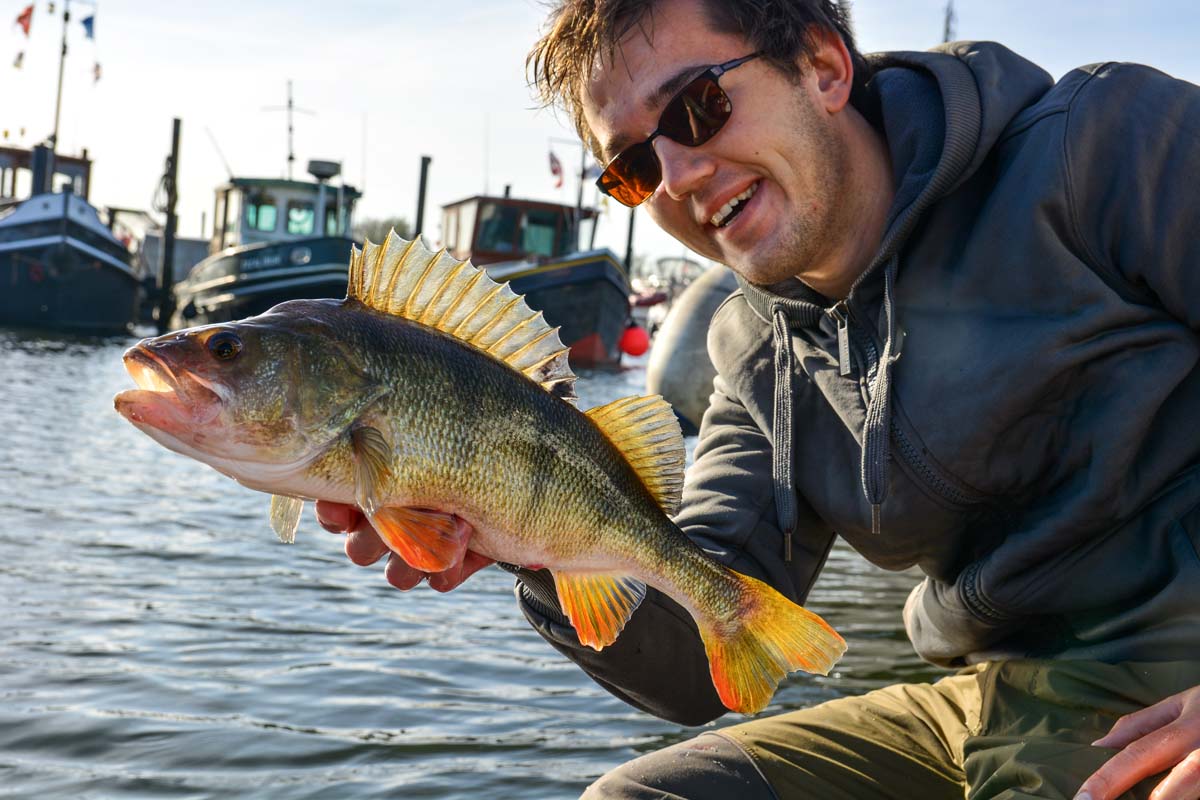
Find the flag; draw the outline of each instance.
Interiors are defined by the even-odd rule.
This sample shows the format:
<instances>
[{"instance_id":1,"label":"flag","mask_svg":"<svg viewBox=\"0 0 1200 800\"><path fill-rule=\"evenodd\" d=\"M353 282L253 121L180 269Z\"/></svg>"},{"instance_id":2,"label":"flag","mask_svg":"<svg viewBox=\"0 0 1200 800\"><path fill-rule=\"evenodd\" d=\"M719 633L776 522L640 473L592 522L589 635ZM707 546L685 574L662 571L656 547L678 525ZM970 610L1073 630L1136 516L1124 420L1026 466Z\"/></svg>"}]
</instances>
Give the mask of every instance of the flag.
<instances>
[{"instance_id":1,"label":"flag","mask_svg":"<svg viewBox=\"0 0 1200 800\"><path fill-rule=\"evenodd\" d=\"M85 37L94 40L94 13L82 19L81 23L85 30Z\"/></svg>"},{"instance_id":2,"label":"flag","mask_svg":"<svg viewBox=\"0 0 1200 800\"><path fill-rule=\"evenodd\" d=\"M17 54L13 64L14 68L21 69L23 65L24 52L20 50Z\"/></svg>"},{"instance_id":3,"label":"flag","mask_svg":"<svg viewBox=\"0 0 1200 800\"><path fill-rule=\"evenodd\" d=\"M603 173L604 169L601 165L593 161L585 170L583 178L593 180L598 179Z\"/></svg>"},{"instance_id":4,"label":"flag","mask_svg":"<svg viewBox=\"0 0 1200 800\"><path fill-rule=\"evenodd\" d=\"M555 188L561 188L563 184L563 171L561 163L555 154L551 150L549 157L550 170L552 174L556 179Z\"/></svg>"},{"instance_id":5,"label":"flag","mask_svg":"<svg viewBox=\"0 0 1200 800\"><path fill-rule=\"evenodd\" d=\"M16 24L21 27L26 37L29 38L34 5L30 4L20 13L16 19Z\"/></svg>"},{"instance_id":6,"label":"flag","mask_svg":"<svg viewBox=\"0 0 1200 800\"><path fill-rule=\"evenodd\" d=\"M96 62L93 69L94 79L94 84L100 80L101 76L101 65L97 62Z\"/></svg>"}]
</instances>

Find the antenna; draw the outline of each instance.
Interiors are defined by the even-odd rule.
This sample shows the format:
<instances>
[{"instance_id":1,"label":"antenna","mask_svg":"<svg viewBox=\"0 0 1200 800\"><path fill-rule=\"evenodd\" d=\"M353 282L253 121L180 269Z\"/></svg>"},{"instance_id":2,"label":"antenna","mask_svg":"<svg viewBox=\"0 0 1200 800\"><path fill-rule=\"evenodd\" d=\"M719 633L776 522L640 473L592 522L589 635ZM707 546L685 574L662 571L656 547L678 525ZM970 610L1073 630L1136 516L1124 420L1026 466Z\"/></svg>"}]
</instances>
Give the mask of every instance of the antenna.
<instances>
[{"instance_id":1,"label":"antenna","mask_svg":"<svg viewBox=\"0 0 1200 800\"><path fill-rule=\"evenodd\" d=\"M955 24L956 20L953 4L953 0L948 0L945 10L943 36L942 43L948 43L956 38Z\"/></svg>"},{"instance_id":2,"label":"antenna","mask_svg":"<svg viewBox=\"0 0 1200 800\"><path fill-rule=\"evenodd\" d=\"M287 106L272 106L264 107L263 111L276 111L285 110L287 114L288 148L287 165L287 174L288 180L293 180L293 165L295 160L293 144L293 113L297 112L315 116L315 112L305 109L295 108L293 101L292 82L289 78L287 82Z\"/></svg>"},{"instance_id":3,"label":"antenna","mask_svg":"<svg viewBox=\"0 0 1200 800\"><path fill-rule=\"evenodd\" d=\"M211 130L205 125L205 131L209 139L217 153L222 163L228 174L230 180L234 179L234 174L218 144L216 139Z\"/></svg>"}]
</instances>

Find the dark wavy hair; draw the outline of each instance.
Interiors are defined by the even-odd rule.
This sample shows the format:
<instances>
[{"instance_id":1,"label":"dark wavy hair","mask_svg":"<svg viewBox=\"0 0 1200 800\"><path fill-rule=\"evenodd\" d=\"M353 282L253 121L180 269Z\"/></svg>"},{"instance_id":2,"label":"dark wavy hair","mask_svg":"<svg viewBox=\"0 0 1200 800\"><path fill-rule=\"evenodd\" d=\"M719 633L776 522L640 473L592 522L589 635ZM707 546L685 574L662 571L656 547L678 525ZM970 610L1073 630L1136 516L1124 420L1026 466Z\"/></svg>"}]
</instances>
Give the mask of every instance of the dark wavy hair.
<instances>
[{"instance_id":1,"label":"dark wavy hair","mask_svg":"<svg viewBox=\"0 0 1200 800\"><path fill-rule=\"evenodd\" d=\"M652 34L654 9L658 0L556 0L551 8L546 32L536 43L526 58L527 75L544 106L560 106L569 113L582 140L596 150L596 144L582 113L582 88L598 56L611 61L622 38L637 26L650 38ZM798 57L811 55L817 47L814 31L835 32L845 44L853 59L854 83L851 100L857 107L864 100L869 68L855 45L846 2L835 0L698 0L712 30L741 35L776 68L790 76L799 77Z\"/></svg>"}]
</instances>

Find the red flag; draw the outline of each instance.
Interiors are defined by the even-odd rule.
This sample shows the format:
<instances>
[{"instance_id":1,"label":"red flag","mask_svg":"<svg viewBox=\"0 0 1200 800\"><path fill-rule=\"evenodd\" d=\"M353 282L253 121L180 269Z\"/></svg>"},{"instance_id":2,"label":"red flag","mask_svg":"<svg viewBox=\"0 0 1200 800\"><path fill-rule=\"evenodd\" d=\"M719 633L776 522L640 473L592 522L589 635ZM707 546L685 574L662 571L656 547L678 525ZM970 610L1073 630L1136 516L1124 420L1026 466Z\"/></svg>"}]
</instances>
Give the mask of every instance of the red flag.
<instances>
[{"instance_id":1,"label":"red flag","mask_svg":"<svg viewBox=\"0 0 1200 800\"><path fill-rule=\"evenodd\" d=\"M561 163L555 154L551 151L549 155L550 171L556 178L555 188L561 188L563 184L563 172Z\"/></svg>"},{"instance_id":2,"label":"red flag","mask_svg":"<svg viewBox=\"0 0 1200 800\"><path fill-rule=\"evenodd\" d=\"M30 4L16 17L16 22L22 29L27 38L29 37L34 5Z\"/></svg>"}]
</instances>

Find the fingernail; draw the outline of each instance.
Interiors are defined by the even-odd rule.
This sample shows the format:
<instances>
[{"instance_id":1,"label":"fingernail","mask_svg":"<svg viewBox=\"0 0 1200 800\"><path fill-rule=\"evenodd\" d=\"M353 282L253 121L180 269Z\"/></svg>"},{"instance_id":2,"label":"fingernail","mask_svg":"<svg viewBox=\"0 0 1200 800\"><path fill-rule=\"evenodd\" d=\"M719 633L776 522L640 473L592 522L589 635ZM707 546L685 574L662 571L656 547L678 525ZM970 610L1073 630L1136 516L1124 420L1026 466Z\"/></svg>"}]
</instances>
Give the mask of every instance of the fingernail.
<instances>
[{"instance_id":1,"label":"fingernail","mask_svg":"<svg viewBox=\"0 0 1200 800\"><path fill-rule=\"evenodd\" d=\"M1089 792L1085 791L1077 794L1073 800L1092 800L1092 797Z\"/></svg>"}]
</instances>

